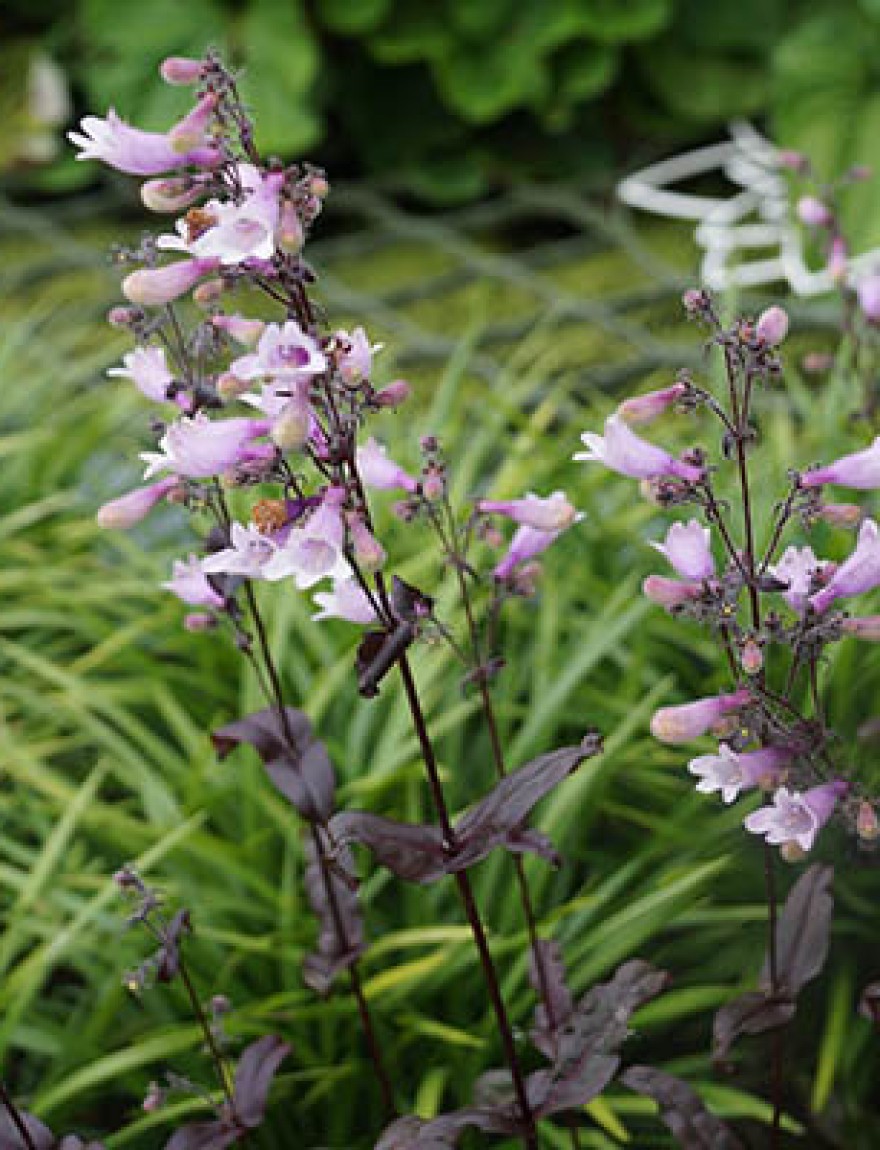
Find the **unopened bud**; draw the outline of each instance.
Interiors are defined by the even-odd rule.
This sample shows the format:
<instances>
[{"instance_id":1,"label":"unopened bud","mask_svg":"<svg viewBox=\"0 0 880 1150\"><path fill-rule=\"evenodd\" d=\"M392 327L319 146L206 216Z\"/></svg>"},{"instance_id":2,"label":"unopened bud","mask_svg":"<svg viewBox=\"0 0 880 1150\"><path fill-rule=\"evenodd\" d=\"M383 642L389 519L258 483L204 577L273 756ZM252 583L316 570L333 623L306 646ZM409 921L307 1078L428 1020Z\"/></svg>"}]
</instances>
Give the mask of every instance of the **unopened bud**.
<instances>
[{"instance_id":1,"label":"unopened bud","mask_svg":"<svg viewBox=\"0 0 880 1150\"><path fill-rule=\"evenodd\" d=\"M872 178L873 172L872 168L866 165L858 164L852 166L845 175L845 178L851 182L864 182Z\"/></svg>"},{"instance_id":2,"label":"unopened bud","mask_svg":"<svg viewBox=\"0 0 880 1150\"><path fill-rule=\"evenodd\" d=\"M162 267L142 269L129 274L122 282L122 292L131 303L146 306L160 306L173 301L194 287L202 277L215 269L220 261L214 259L184 259Z\"/></svg>"},{"instance_id":3,"label":"unopened bud","mask_svg":"<svg viewBox=\"0 0 880 1150\"><path fill-rule=\"evenodd\" d=\"M857 286L857 293L860 307L866 318L873 323L880 323L880 273L873 273L862 279Z\"/></svg>"},{"instance_id":4,"label":"unopened bud","mask_svg":"<svg viewBox=\"0 0 880 1150\"><path fill-rule=\"evenodd\" d=\"M347 516L348 529L353 553L355 560L360 567L368 571L378 570L384 564L386 557L385 552L360 515L354 513Z\"/></svg>"},{"instance_id":5,"label":"unopened bud","mask_svg":"<svg viewBox=\"0 0 880 1150\"><path fill-rule=\"evenodd\" d=\"M701 314L705 312L708 300L706 293L704 291L696 289L689 289L682 295L682 303L687 313L692 316Z\"/></svg>"},{"instance_id":6,"label":"unopened bud","mask_svg":"<svg viewBox=\"0 0 880 1150\"><path fill-rule=\"evenodd\" d=\"M281 249L290 254L298 254L303 248L305 241L305 234L302 222L295 206L291 201L285 200L281 207L278 226L276 233L276 242Z\"/></svg>"},{"instance_id":7,"label":"unopened bud","mask_svg":"<svg viewBox=\"0 0 880 1150\"><path fill-rule=\"evenodd\" d=\"M328 195L330 190L330 185L325 175L316 173L311 176L308 187L310 194L321 200L325 199Z\"/></svg>"},{"instance_id":8,"label":"unopened bud","mask_svg":"<svg viewBox=\"0 0 880 1150\"><path fill-rule=\"evenodd\" d=\"M252 346L256 344L266 328L265 322L257 319L249 319L240 315L215 314L210 319L213 326L229 335L239 343L245 346Z\"/></svg>"},{"instance_id":9,"label":"unopened bud","mask_svg":"<svg viewBox=\"0 0 880 1150\"><path fill-rule=\"evenodd\" d=\"M532 560L515 568L510 578L510 582L513 589L517 594L525 598L531 598L536 594L539 580L542 573L542 564L536 560Z\"/></svg>"},{"instance_id":10,"label":"unopened bud","mask_svg":"<svg viewBox=\"0 0 880 1150\"><path fill-rule=\"evenodd\" d=\"M836 236L832 241L827 266L827 270L834 282L840 284L845 281L848 273L848 250L846 242L841 236Z\"/></svg>"},{"instance_id":11,"label":"unopened bud","mask_svg":"<svg viewBox=\"0 0 880 1150\"><path fill-rule=\"evenodd\" d=\"M856 827L859 838L867 842L875 841L880 835L880 821L872 804L863 800L859 805L857 814Z\"/></svg>"},{"instance_id":12,"label":"unopened bud","mask_svg":"<svg viewBox=\"0 0 880 1150\"><path fill-rule=\"evenodd\" d=\"M777 154L777 160L780 166L792 171L801 173L806 171L809 166L809 161L807 157L801 153L793 150L783 150Z\"/></svg>"},{"instance_id":13,"label":"unopened bud","mask_svg":"<svg viewBox=\"0 0 880 1150\"><path fill-rule=\"evenodd\" d=\"M785 338L789 329L789 317L782 307L772 306L764 311L758 319L755 329L755 335L763 343L769 346L778 346Z\"/></svg>"},{"instance_id":14,"label":"unopened bud","mask_svg":"<svg viewBox=\"0 0 880 1150\"><path fill-rule=\"evenodd\" d=\"M222 296L226 288L226 286L222 278L217 277L206 281L198 286L193 293L193 300L201 306L211 306Z\"/></svg>"},{"instance_id":15,"label":"unopened bud","mask_svg":"<svg viewBox=\"0 0 880 1150\"><path fill-rule=\"evenodd\" d=\"M854 504L823 504L816 513L816 517L833 526L844 527L855 527L861 523L863 516L862 508Z\"/></svg>"},{"instance_id":16,"label":"unopened bud","mask_svg":"<svg viewBox=\"0 0 880 1150\"><path fill-rule=\"evenodd\" d=\"M617 414L629 424L641 424L649 422L664 412L684 395L688 389L687 385L682 382L677 382L670 387L627 399L618 408Z\"/></svg>"},{"instance_id":17,"label":"unopened bud","mask_svg":"<svg viewBox=\"0 0 880 1150\"><path fill-rule=\"evenodd\" d=\"M756 675L762 668L764 663L763 654L760 645L752 639L747 639L741 648L740 657L740 661L743 671L749 675Z\"/></svg>"},{"instance_id":18,"label":"unopened bud","mask_svg":"<svg viewBox=\"0 0 880 1150\"><path fill-rule=\"evenodd\" d=\"M214 616L204 613L188 613L184 619L184 626L187 631L195 633L207 631L212 629L217 626L217 621Z\"/></svg>"},{"instance_id":19,"label":"unopened bud","mask_svg":"<svg viewBox=\"0 0 880 1150\"><path fill-rule=\"evenodd\" d=\"M160 65L160 73L163 80L168 84L177 86L184 85L190 85L198 82L203 74L203 60L183 57L167 57Z\"/></svg>"},{"instance_id":20,"label":"unopened bud","mask_svg":"<svg viewBox=\"0 0 880 1150\"><path fill-rule=\"evenodd\" d=\"M833 216L827 205L817 198L812 196L805 196L798 201L796 209L798 217L807 227L826 227L832 222Z\"/></svg>"},{"instance_id":21,"label":"unopened bud","mask_svg":"<svg viewBox=\"0 0 880 1150\"><path fill-rule=\"evenodd\" d=\"M107 320L113 327L126 328L137 322L143 317L143 313L139 308L129 307L119 305L110 309L107 316Z\"/></svg>"},{"instance_id":22,"label":"unopened bud","mask_svg":"<svg viewBox=\"0 0 880 1150\"><path fill-rule=\"evenodd\" d=\"M376 392L373 398L375 403L380 407L393 408L402 404L411 396L411 387L407 380L398 379Z\"/></svg>"},{"instance_id":23,"label":"unopened bud","mask_svg":"<svg viewBox=\"0 0 880 1150\"><path fill-rule=\"evenodd\" d=\"M873 616L844 618L841 622L841 629L846 634L863 640L876 642L880 640L880 616Z\"/></svg>"},{"instance_id":24,"label":"unopened bud","mask_svg":"<svg viewBox=\"0 0 880 1150\"><path fill-rule=\"evenodd\" d=\"M149 1085L147 1092L142 1103L142 1109L148 1113L156 1111L163 1105L164 1099L164 1092L156 1082L152 1081Z\"/></svg>"}]
</instances>

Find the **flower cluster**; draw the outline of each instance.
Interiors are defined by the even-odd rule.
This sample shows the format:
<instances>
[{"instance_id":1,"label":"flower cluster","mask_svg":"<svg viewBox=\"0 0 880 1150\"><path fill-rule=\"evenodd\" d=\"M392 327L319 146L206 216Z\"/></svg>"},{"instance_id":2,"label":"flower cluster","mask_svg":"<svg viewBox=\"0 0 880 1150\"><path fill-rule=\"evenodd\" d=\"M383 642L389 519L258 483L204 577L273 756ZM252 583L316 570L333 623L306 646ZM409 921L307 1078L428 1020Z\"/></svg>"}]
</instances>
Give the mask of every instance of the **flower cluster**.
<instances>
[{"instance_id":1,"label":"flower cluster","mask_svg":"<svg viewBox=\"0 0 880 1150\"><path fill-rule=\"evenodd\" d=\"M658 710L650 725L655 738L675 746L713 733L720 741L715 752L691 759L689 767L702 793L719 793L726 803L732 803L746 790L769 793L772 802L745 817L744 826L793 859L813 848L818 832L837 811L865 839L865 827L876 825L876 803L855 779L844 778L836 759L818 688L818 665L825 645L849 635L871 640L880 637L877 617L850 618L838 609L838 602L880 587L880 531L856 504L824 503L823 490L827 484L869 491L880 488L880 441L830 464L791 474L788 491L778 503L770 536L762 549L756 537L748 451L757 437L750 415L756 388L780 375L778 348L788 333L788 318L781 308L770 308L754 321L740 318L730 328L722 326L708 293L693 290L683 297L687 313L709 326L711 342L723 352L729 393L721 400L683 374L672 387L624 401L606 421L604 437L588 433L581 438L589 450L575 455L575 460L601 462L612 471L641 480L646 494L663 506L692 506L702 517L673 523L663 540L651 542L676 575L653 574L644 581L644 595L671 613L695 619L713 629L735 682L733 691ZM722 459L734 467L743 532L739 541L731 505L718 494L719 468L701 447L677 456L635 434L630 424L650 422L668 410L708 410L722 425ZM840 564L817 557L810 546L791 545L777 555L787 529L798 520L807 529L820 519L844 529L859 526L858 539L849 556ZM810 714L803 714L796 693L804 680Z\"/></svg>"}]
</instances>

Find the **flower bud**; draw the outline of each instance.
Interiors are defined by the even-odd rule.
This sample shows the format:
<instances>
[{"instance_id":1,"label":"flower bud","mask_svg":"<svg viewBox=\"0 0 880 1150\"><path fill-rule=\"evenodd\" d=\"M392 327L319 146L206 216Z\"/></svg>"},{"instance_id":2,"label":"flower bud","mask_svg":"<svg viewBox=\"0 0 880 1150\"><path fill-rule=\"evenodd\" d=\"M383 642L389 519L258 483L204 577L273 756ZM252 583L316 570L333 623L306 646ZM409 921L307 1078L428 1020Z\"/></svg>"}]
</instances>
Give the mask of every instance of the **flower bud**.
<instances>
[{"instance_id":1,"label":"flower bud","mask_svg":"<svg viewBox=\"0 0 880 1150\"><path fill-rule=\"evenodd\" d=\"M543 569L541 564L536 559L515 568L511 580L511 586L515 593L525 598L531 598L536 594L539 580Z\"/></svg>"},{"instance_id":2,"label":"flower bud","mask_svg":"<svg viewBox=\"0 0 880 1150\"><path fill-rule=\"evenodd\" d=\"M160 66L160 74L163 80L170 85L179 86L195 84L201 79L204 66L203 61L199 59L172 56L163 60Z\"/></svg>"},{"instance_id":3,"label":"flower bud","mask_svg":"<svg viewBox=\"0 0 880 1150\"><path fill-rule=\"evenodd\" d=\"M781 307L773 306L764 311L758 319L755 330L756 337L763 343L769 346L778 346L786 337L789 327L789 319L787 314Z\"/></svg>"},{"instance_id":4,"label":"flower bud","mask_svg":"<svg viewBox=\"0 0 880 1150\"><path fill-rule=\"evenodd\" d=\"M780 855L783 860L788 863L793 864L800 862L807 856L807 852L794 841L790 840L782 844L780 848Z\"/></svg>"},{"instance_id":5,"label":"flower bud","mask_svg":"<svg viewBox=\"0 0 880 1150\"><path fill-rule=\"evenodd\" d=\"M107 529L127 529L142 521L159 501L178 486L178 478L171 476L151 485L136 489L116 499L104 504L98 511L97 520L100 527Z\"/></svg>"},{"instance_id":6,"label":"flower bud","mask_svg":"<svg viewBox=\"0 0 880 1150\"><path fill-rule=\"evenodd\" d=\"M133 303L144 306L159 306L173 301L191 289L205 274L216 269L219 264L217 259L186 259L158 268L141 269L130 274L123 280L121 287L124 295Z\"/></svg>"},{"instance_id":7,"label":"flower bud","mask_svg":"<svg viewBox=\"0 0 880 1150\"><path fill-rule=\"evenodd\" d=\"M834 356L828 353L816 352L812 352L805 355L801 363L802 370L807 374L823 374L831 370L834 364Z\"/></svg>"},{"instance_id":8,"label":"flower bud","mask_svg":"<svg viewBox=\"0 0 880 1150\"><path fill-rule=\"evenodd\" d=\"M153 1080L149 1085L147 1092L142 1103L142 1109L148 1113L154 1112L162 1106L164 1101L164 1092L160 1086Z\"/></svg>"},{"instance_id":9,"label":"flower bud","mask_svg":"<svg viewBox=\"0 0 880 1150\"><path fill-rule=\"evenodd\" d=\"M646 577L642 585L643 594L651 601L669 610L699 599L703 593L702 584L697 582L678 580L655 575Z\"/></svg>"},{"instance_id":10,"label":"flower bud","mask_svg":"<svg viewBox=\"0 0 880 1150\"><path fill-rule=\"evenodd\" d=\"M313 173L309 181L308 188L310 194L320 200L325 199L328 195L330 190L330 186L326 176L321 173Z\"/></svg>"},{"instance_id":11,"label":"flower bud","mask_svg":"<svg viewBox=\"0 0 880 1150\"><path fill-rule=\"evenodd\" d=\"M880 836L880 821L872 804L863 800L859 805L857 814L856 825L858 837L864 841L869 842L873 841Z\"/></svg>"},{"instance_id":12,"label":"flower bud","mask_svg":"<svg viewBox=\"0 0 880 1150\"><path fill-rule=\"evenodd\" d=\"M425 473L423 477L421 486L424 497L428 500L432 502L436 501L442 498L445 490L445 478L442 472L431 466Z\"/></svg>"},{"instance_id":13,"label":"flower bud","mask_svg":"<svg viewBox=\"0 0 880 1150\"><path fill-rule=\"evenodd\" d=\"M142 202L150 211L172 213L185 210L204 195L203 185L187 177L169 177L171 178L149 180L142 184L140 192Z\"/></svg>"},{"instance_id":14,"label":"flower bud","mask_svg":"<svg viewBox=\"0 0 880 1150\"><path fill-rule=\"evenodd\" d=\"M367 526L362 517L356 513L348 513L347 518L348 531L354 558L358 565L366 571L375 571L382 567L386 558L386 553Z\"/></svg>"},{"instance_id":15,"label":"flower bud","mask_svg":"<svg viewBox=\"0 0 880 1150\"><path fill-rule=\"evenodd\" d=\"M278 246L284 251L290 254L298 254L303 248L305 241L305 233L301 219L294 204L286 199L281 206L278 225L275 237Z\"/></svg>"},{"instance_id":16,"label":"flower bud","mask_svg":"<svg viewBox=\"0 0 880 1150\"><path fill-rule=\"evenodd\" d=\"M682 295L682 303L686 312L692 316L698 316L702 315L706 312L709 302L709 298L704 290L690 289Z\"/></svg>"},{"instance_id":17,"label":"flower bud","mask_svg":"<svg viewBox=\"0 0 880 1150\"><path fill-rule=\"evenodd\" d=\"M207 280L198 286L193 293L193 300L199 305L205 307L211 307L222 296L226 289L226 284L222 278L217 277Z\"/></svg>"},{"instance_id":18,"label":"flower bud","mask_svg":"<svg viewBox=\"0 0 880 1150\"><path fill-rule=\"evenodd\" d=\"M763 654L760 645L752 639L747 639L743 645L740 652L740 661L743 671L749 675L756 675L762 668L764 663Z\"/></svg>"},{"instance_id":19,"label":"flower bud","mask_svg":"<svg viewBox=\"0 0 880 1150\"><path fill-rule=\"evenodd\" d=\"M880 616L873 616L844 618L841 622L841 629L846 634L867 641L880 641Z\"/></svg>"},{"instance_id":20,"label":"flower bud","mask_svg":"<svg viewBox=\"0 0 880 1150\"><path fill-rule=\"evenodd\" d=\"M807 227L826 227L833 221L833 215L827 205L817 198L812 196L804 196L798 202L796 208L798 217Z\"/></svg>"},{"instance_id":21,"label":"flower bud","mask_svg":"<svg viewBox=\"0 0 880 1150\"><path fill-rule=\"evenodd\" d=\"M703 698L687 704L662 708L653 715L650 725L651 733L660 741L672 745L686 742L703 735L730 712L748 704L752 700L749 690L741 689L731 694Z\"/></svg>"},{"instance_id":22,"label":"flower bud","mask_svg":"<svg viewBox=\"0 0 880 1150\"><path fill-rule=\"evenodd\" d=\"M640 424L649 422L664 412L685 394L688 389L686 383L678 382L669 387L625 400L618 408L617 414L629 424Z\"/></svg>"},{"instance_id":23,"label":"flower bud","mask_svg":"<svg viewBox=\"0 0 880 1150\"><path fill-rule=\"evenodd\" d=\"M816 513L817 518L833 526L842 527L856 527L861 523L863 516L862 508L854 504L825 504L820 506Z\"/></svg>"},{"instance_id":24,"label":"flower bud","mask_svg":"<svg viewBox=\"0 0 880 1150\"><path fill-rule=\"evenodd\" d=\"M411 396L411 387L407 380L399 379L392 382L374 394L373 401L376 405L385 408L394 408L405 402Z\"/></svg>"},{"instance_id":25,"label":"flower bud","mask_svg":"<svg viewBox=\"0 0 880 1150\"><path fill-rule=\"evenodd\" d=\"M207 631L216 627L217 621L214 616L204 613L188 613L184 619L184 626L187 631L195 633Z\"/></svg>"},{"instance_id":26,"label":"flower bud","mask_svg":"<svg viewBox=\"0 0 880 1150\"><path fill-rule=\"evenodd\" d=\"M120 306L115 306L108 311L107 319L111 326L122 328L128 328L144 316L139 308Z\"/></svg>"}]
</instances>

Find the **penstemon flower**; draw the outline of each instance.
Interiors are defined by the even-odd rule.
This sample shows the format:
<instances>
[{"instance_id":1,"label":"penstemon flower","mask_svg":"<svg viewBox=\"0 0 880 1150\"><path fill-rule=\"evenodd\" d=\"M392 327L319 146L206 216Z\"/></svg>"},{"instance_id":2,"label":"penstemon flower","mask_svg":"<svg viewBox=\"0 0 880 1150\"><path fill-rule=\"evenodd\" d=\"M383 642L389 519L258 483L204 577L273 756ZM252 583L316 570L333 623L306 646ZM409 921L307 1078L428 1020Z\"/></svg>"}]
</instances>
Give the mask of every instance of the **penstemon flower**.
<instances>
[{"instance_id":1,"label":"penstemon flower","mask_svg":"<svg viewBox=\"0 0 880 1150\"><path fill-rule=\"evenodd\" d=\"M671 476L693 483L698 482L704 474L701 467L676 459L668 453L642 439L634 433L620 415L613 415L605 422L605 437L590 433L584 433L581 438L588 451L574 454L575 461L602 462L608 469L633 478L654 479Z\"/></svg>"}]
</instances>

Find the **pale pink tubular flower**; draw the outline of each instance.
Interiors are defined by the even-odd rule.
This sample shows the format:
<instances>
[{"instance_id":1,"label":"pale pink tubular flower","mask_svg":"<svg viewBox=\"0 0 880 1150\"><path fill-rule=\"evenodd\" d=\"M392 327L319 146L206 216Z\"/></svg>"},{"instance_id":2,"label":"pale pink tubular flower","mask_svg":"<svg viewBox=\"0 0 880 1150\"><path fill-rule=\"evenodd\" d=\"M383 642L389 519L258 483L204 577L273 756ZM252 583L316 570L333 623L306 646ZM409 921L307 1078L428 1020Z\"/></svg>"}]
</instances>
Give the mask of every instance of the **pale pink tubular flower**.
<instances>
[{"instance_id":1,"label":"pale pink tubular flower","mask_svg":"<svg viewBox=\"0 0 880 1150\"><path fill-rule=\"evenodd\" d=\"M354 386L370 379L373 355L382 349L383 343L371 345L363 327L359 326L350 333L340 331L336 333L336 340L347 349L339 354L337 363L340 375L347 385Z\"/></svg>"},{"instance_id":2,"label":"pale pink tubular flower","mask_svg":"<svg viewBox=\"0 0 880 1150\"><path fill-rule=\"evenodd\" d=\"M171 128L167 133L169 144L177 153L186 154L208 143L207 134L220 98L216 93L206 93L197 103L186 116Z\"/></svg>"},{"instance_id":3,"label":"pale pink tubular flower","mask_svg":"<svg viewBox=\"0 0 880 1150\"><path fill-rule=\"evenodd\" d=\"M155 346L145 346L136 348L123 357L123 366L109 369L106 374L110 376L130 379L144 396L156 402L164 402L168 401L167 388L173 381L173 376L167 366L164 348Z\"/></svg>"},{"instance_id":4,"label":"pale pink tubular flower","mask_svg":"<svg viewBox=\"0 0 880 1150\"><path fill-rule=\"evenodd\" d=\"M507 554L493 570L493 577L498 582L508 582L518 567L547 549L556 540L563 530L544 531L525 525L518 527L511 541Z\"/></svg>"},{"instance_id":5,"label":"pale pink tubular flower","mask_svg":"<svg viewBox=\"0 0 880 1150\"><path fill-rule=\"evenodd\" d=\"M264 569L277 550L275 542L252 525L244 526L234 521L230 531L230 546L201 559L201 569L207 574L221 573L236 574L251 578L264 579Z\"/></svg>"},{"instance_id":6,"label":"pale pink tubular flower","mask_svg":"<svg viewBox=\"0 0 880 1150\"><path fill-rule=\"evenodd\" d=\"M860 308L868 320L873 323L880 323L880 272L875 272L861 279L857 286L857 292Z\"/></svg>"},{"instance_id":7,"label":"pale pink tubular flower","mask_svg":"<svg viewBox=\"0 0 880 1150\"><path fill-rule=\"evenodd\" d=\"M704 592L703 584L695 582L677 580L655 575L646 577L642 585L643 594L651 601L669 610L699 599Z\"/></svg>"},{"instance_id":8,"label":"pale pink tubular flower","mask_svg":"<svg viewBox=\"0 0 880 1150\"><path fill-rule=\"evenodd\" d=\"M676 572L687 580L705 581L713 578L715 574L715 566L710 545L711 533L709 527L703 527L697 520L693 519L686 524L676 523L671 525L663 543L651 542L651 546L664 555Z\"/></svg>"},{"instance_id":9,"label":"pale pink tubular flower","mask_svg":"<svg viewBox=\"0 0 880 1150\"><path fill-rule=\"evenodd\" d=\"M168 477L153 484L136 489L105 504L98 510L97 521L102 528L117 529L126 529L142 521L155 505L178 486L177 477Z\"/></svg>"},{"instance_id":10,"label":"pale pink tubular flower","mask_svg":"<svg viewBox=\"0 0 880 1150\"><path fill-rule=\"evenodd\" d=\"M673 745L687 742L706 733L726 715L749 704L752 698L751 693L744 687L732 693L703 698L693 702L659 709L652 718L650 728L652 733L659 741Z\"/></svg>"},{"instance_id":11,"label":"pale pink tubular flower","mask_svg":"<svg viewBox=\"0 0 880 1150\"><path fill-rule=\"evenodd\" d=\"M816 517L833 526L842 527L852 527L857 526L862 522L864 512L857 504L822 504L816 512Z\"/></svg>"},{"instance_id":12,"label":"pale pink tubular flower","mask_svg":"<svg viewBox=\"0 0 880 1150\"><path fill-rule=\"evenodd\" d=\"M789 546L783 553L778 562L768 568L769 574L788 585L783 597L790 607L799 613L803 613L813 586L814 578L826 568L827 564L817 559L812 549L808 546L801 548Z\"/></svg>"},{"instance_id":13,"label":"pale pink tubular flower","mask_svg":"<svg viewBox=\"0 0 880 1150\"><path fill-rule=\"evenodd\" d=\"M846 280L849 266L849 253L846 240L840 235L834 237L831 241L826 269L835 282L842 283Z\"/></svg>"},{"instance_id":14,"label":"pale pink tubular flower","mask_svg":"<svg viewBox=\"0 0 880 1150\"><path fill-rule=\"evenodd\" d=\"M666 451L651 444L637 436L620 416L615 413L606 420L604 437L591 433L585 433L580 437L589 451L576 453L573 457L576 461L601 462L609 469L625 476L641 479L652 479L668 476L677 477L689 482L698 482L704 475L703 469L675 458Z\"/></svg>"},{"instance_id":15,"label":"pale pink tubular flower","mask_svg":"<svg viewBox=\"0 0 880 1150\"><path fill-rule=\"evenodd\" d=\"M701 793L720 792L724 803L733 803L742 790L759 786L767 790L771 789L781 781L785 766L791 759L791 753L779 747L767 747L753 752L735 752L727 743L720 743L717 754L695 757L688 765L689 772L699 778L696 788Z\"/></svg>"},{"instance_id":16,"label":"pale pink tubular flower","mask_svg":"<svg viewBox=\"0 0 880 1150\"><path fill-rule=\"evenodd\" d=\"M669 387L642 395L629 398L619 405L616 414L626 422L633 426L650 422L665 412L686 394L688 389L686 383L678 382Z\"/></svg>"},{"instance_id":17,"label":"pale pink tubular flower","mask_svg":"<svg viewBox=\"0 0 880 1150\"><path fill-rule=\"evenodd\" d=\"M780 787L773 796L772 805L760 808L744 819L744 826L749 832L762 836L769 845L796 844L802 851L809 851L814 844L817 833L829 820L839 799L848 793L849 784L843 780L838 779L810 789L803 793L790 791L784 787Z\"/></svg>"},{"instance_id":18,"label":"pale pink tubular flower","mask_svg":"<svg viewBox=\"0 0 880 1150\"><path fill-rule=\"evenodd\" d=\"M263 569L264 578L274 582L292 575L298 589L303 590L328 577L335 581L351 577L351 570L344 556L345 528L342 509L346 498L345 488L329 487L325 492L321 503L302 527L294 527Z\"/></svg>"},{"instance_id":19,"label":"pale pink tubular flower","mask_svg":"<svg viewBox=\"0 0 880 1150\"><path fill-rule=\"evenodd\" d=\"M849 557L837 567L827 585L809 597L809 601L814 610L821 613L839 598L864 593L880 586L880 532L875 521L867 518L861 526L856 547Z\"/></svg>"},{"instance_id":20,"label":"pale pink tubular flower","mask_svg":"<svg viewBox=\"0 0 880 1150\"><path fill-rule=\"evenodd\" d=\"M218 608L223 607L224 599L210 583L199 559L196 555L191 555L184 561L173 562L172 578L160 585L176 595L182 602L195 606L208 606Z\"/></svg>"},{"instance_id":21,"label":"pale pink tubular flower","mask_svg":"<svg viewBox=\"0 0 880 1150\"><path fill-rule=\"evenodd\" d=\"M141 453L141 457L147 464L145 479L165 470L189 478L207 478L225 473L254 455L252 448L254 440L269 433L271 421L239 418L212 421L200 412L197 416L181 418L169 427L159 444L161 451Z\"/></svg>"},{"instance_id":22,"label":"pale pink tubular flower","mask_svg":"<svg viewBox=\"0 0 880 1150\"><path fill-rule=\"evenodd\" d=\"M362 481L366 486L382 490L401 489L411 493L417 490L419 482L388 456L387 449L372 437L356 449L356 465Z\"/></svg>"},{"instance_id":23,"label":"pale pink tubular flower","mask_svg":"<svg viewBox=\"0 0 880 1150\"><path fill-rule=\"evenodd\" d=\"M182 260L162 267L141 269L126 276L121 285L122 292L130 302L144 306L160 306L173 301L191 289L205 276L217 270L219 263L218 258Z\"/></svg>"},{"instance_id":24,"label":"pale pink tubular flower","mask_svg":"<svg viewBox=\"0 0 880 1150\"><path fill-rule=\"evenodd\" d=\"M313 597L315 604L321 609L311 617L315 621L337 618L353 623L366 625L375 622L377 618L375 611L368 597L355 579L349 578L336 581L330 591L318 591Z\"/></svg>"},{"instance_id":25,"label":"pale pink tubular flower","mask_svg":"<svg viewBox=\"0 0 880 1150\"><path fill-rule=\"evenodd\" d=\"M832 484L864 490L880 489L880 435L874 439L870 446L860 451L843 457L824 467L809 470L801 474L800 483L802 487L811 488Z\"/></svg>"},{"instance_id":26,"label":"pale pink tubular flower","mask_svg":"<svg viewBox=\"0 0 880 1150\"><path fill-rule=\"evenodd\" d=\"M156 243L160 249L182 251L203 259L216 258L223 266L234 266L250 260L271 260L275 250L275 237L279 216L279 199L283 174L272 172L264 176L252 165L240 164L237 169L244 196L240 203L211 199L198 212L198 227L193 229L190 218L185 216L176 223L177 235L161 235Z\"/></svg>"},{"instance_id":27,"label":"pale pink tubular flower","mask_svg":"<svg viewBox=\"0 0 880 1150\"><path fill-rule=\"evenodd\" d=\"M267 324L258 341L256 351L235 360L230 367L230 372L240 379L247 380L267 379L282 382L308 381L326 370L327 364L326 358L313 338L302 330L296 321L290 320L281 325L274 323Z\"/></svg>"},{"instance_id":28,"label":"pale pink tubular flower","mask_svg":"<svg viewBox=\"0 0 880 1150\"><path fill-rule=\"evenodd\" d=\"M221 153L215 148L200 143L183 153L174 148L168 133L154 133L132 127L119 118L114 109L110 109L106 119L87 115L81 122L81 132L68 132L68 139L81 150L76 158L80 160L98 160L119 171L138 176L154 176L186 166L214 167L222 158Z\"/></svg>"},{"instance_id":29,"label":"pale pink tubular flower","mask_svg":"<svg viewBox=\"0 0 880 1150\"><path fill-rule=\"evenodd\" d=\"M477 512L502 514L518 524L532 527L542 531L561 530L571 525L576 519L576 510L563 491L557 491L549 496L542 497L530 492L520 499L503 501L479 500L476 505Z\"/></svg>"}]
</instances>

